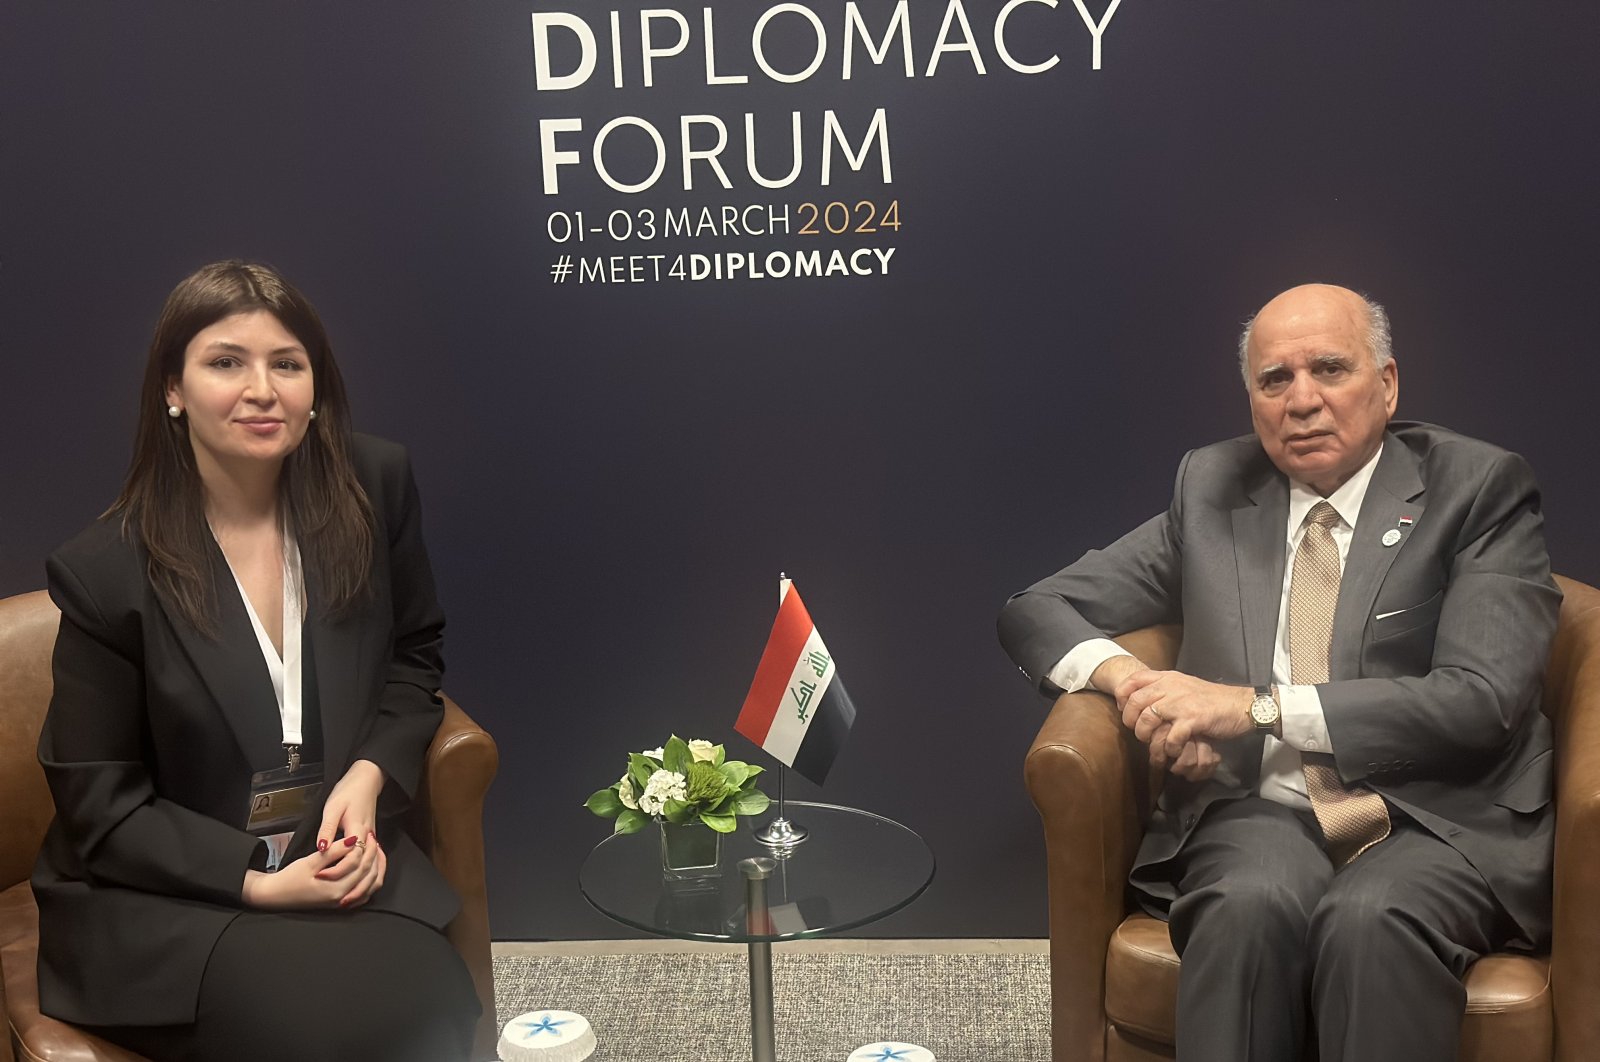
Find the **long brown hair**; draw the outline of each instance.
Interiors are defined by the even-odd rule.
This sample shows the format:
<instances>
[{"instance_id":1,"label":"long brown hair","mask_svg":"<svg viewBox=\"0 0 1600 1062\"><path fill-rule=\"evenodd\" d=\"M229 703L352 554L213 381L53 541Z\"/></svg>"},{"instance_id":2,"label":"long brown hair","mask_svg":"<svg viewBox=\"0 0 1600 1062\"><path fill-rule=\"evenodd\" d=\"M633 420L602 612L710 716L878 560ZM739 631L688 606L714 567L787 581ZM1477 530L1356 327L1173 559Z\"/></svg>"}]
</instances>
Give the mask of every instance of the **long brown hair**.
<instances>
[{"instance_id":1,"label":"long brown hair","mask_svg":"<svg viewBox=\"0 0 1600 1062\"><path fill-rule=\"evenodd\" d=\"M305 348L311 365L317 415L302 441L284 463L279 482L280 501L305 557L307 578L331 613L343 611L365 592L373 550L374 520L370 502L356 477L351 457L351 426L345 388L320 318L308 300L268 265L232 260L206 265L180 282L166 300L152 339L140 392L140 409L134 451L124 486L106 515L121 517L123 533L146 547L150 582L199 630L216 633L216 609L208 553L211 535L205 518L204 495L188 433L187 419L167 415L166 388L182 375L187 345L199 331L229 316L259 310L271 313Z\"/></svg>"}]
</instances>

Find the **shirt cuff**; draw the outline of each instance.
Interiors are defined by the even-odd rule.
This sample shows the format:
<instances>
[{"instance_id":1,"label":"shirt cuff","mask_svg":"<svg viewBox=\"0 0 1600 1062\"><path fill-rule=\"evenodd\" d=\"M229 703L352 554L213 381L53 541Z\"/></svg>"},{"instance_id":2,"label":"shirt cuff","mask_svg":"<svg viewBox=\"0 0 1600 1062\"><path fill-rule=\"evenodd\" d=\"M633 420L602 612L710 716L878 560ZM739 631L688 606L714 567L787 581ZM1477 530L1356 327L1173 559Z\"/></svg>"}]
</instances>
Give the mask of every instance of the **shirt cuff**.
<instances>
[{"instance_id":1,"label":"shirt cuff","mask_svg":"<svg viewBox=\"0 0 1600 1062\"><path fill-rule=\"evenodd\" d=\"M1073 648L1047 672L1046 677L1065 693L1075 693L1089 686L1092 674L1105 661L1116 656L1129 655L1127 651L1109 639L1098 638L1084 641Z\"/></svg>"},{"instance_id":2,"label":"shirt cuff","mask_svg":"<svg viewBox=\"0 0 1600 1062\"><path fill-rule=\"evenodd\" d=\"M1329 754L1333 752L1331 740L1317 687L1313 685L1278 685L1283 742L1300 751Z\"/></svg>"}]
</instances>

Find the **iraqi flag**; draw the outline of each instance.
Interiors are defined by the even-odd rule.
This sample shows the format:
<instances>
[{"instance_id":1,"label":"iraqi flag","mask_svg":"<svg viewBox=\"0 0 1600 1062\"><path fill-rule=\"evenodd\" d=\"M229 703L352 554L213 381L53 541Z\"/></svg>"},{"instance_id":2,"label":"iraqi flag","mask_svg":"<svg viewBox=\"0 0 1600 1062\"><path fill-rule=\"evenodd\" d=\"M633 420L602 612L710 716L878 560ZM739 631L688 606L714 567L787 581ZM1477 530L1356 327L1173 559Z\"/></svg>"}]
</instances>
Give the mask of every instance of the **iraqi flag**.
<instances>
[{"instance_id":1,"label":"iraqi flag","mask_svg":"<svg viewBox=\"0 0 1600 1062\"><path fill-rule=\"evenodd\" d=\"M781 762L816 784L822 785L855 720L856 711L837 674L836 666L790 580L782 579L780 608L750 689L734 728Z\"/></svg>"}]
</instances>

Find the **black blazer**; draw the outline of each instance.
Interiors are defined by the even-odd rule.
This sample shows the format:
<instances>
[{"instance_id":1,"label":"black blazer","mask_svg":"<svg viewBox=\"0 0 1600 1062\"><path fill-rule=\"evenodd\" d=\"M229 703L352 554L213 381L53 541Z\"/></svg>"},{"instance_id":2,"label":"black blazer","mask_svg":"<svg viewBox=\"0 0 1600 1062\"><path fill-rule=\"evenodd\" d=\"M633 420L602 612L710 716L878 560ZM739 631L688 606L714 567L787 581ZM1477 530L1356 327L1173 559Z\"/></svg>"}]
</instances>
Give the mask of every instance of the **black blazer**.
<instances>
[{"instance_id":1,"label":"black blazer","mask_svg":"<svg viewBox=\"0 0 1600 1062\"><path fill-rule=\"evenodd\" d=\"M1551 730L1540 710L1541 679L1556 625L1561 596L1550 575L1538 488L1526 461L1501 449L1425 423L1393 422L1359 514L1336 605L1328 682L1318 687L1340 774L1347 783L1364 782L1467 857L1523 931L1513 943L1538 946L1549 935L1553 841ZM1176 670L1226 684L1257 685L1269 683L1285 559L1288 486L1252 434L1192 451L1182 461L1169 511L1012 598L1000 618L1001 640L1011 657L1047 693L1047 670L1078 642L1164 622L1185 625ZM1222 767L1203 784L1168 774L1136 860L1132 879L1146 892L1170 900L1176 895L1162 864L1178 852L1210 803L1247 794L1257 783L1263 738L1249 735L1224 744Z\"/></svg>"},{"instance_id":2,"label":"black blazer","mask_svg":"<svg viewBox=\"0 0 1600 1062\"><path fill-rule=\"evenodd\" d=\"M53 660L54 692L38 751L57 808L31 881L40 913L39 988L43 1012L75 1023L121 1025L185 1024L194 1020L200 981L216 939L240 911L243 877L265 845L244 830L251 773L283 765L280 720L268 673L237 587L219 548L209 547L221 632L214 639L196 630L157 594L148 579L145 550L123 536L117 520L101 520L58 550L47 562L49 592L63 614ZM384 440L357 435L352 457L377 521L369 594L337 620L326 615L308 578L306 699L308 720L319 714L325 779L330 787L357 758L377 762L389 779L378 808L379 836L389 860L385 883L365 909L393 911L442 929L460 903L396 820L418 785L424 755L443 713L438 697L443 622L422 537L417 494L405 450ZM320 820L320 807L296 831L286 862L310 852Z\"/></svg>"}]
</instances>

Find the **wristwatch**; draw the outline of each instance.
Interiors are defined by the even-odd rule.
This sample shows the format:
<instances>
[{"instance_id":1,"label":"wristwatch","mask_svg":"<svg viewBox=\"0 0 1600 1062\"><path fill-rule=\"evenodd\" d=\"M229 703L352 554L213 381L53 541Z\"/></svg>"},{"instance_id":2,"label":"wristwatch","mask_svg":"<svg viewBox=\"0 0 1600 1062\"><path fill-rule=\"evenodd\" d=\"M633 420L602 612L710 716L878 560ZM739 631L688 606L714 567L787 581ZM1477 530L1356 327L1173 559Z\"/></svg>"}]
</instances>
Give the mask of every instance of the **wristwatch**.
<instances>
[{"instance_id":1,"label":"wristwatch","mask_svg":"<svg viewBox=\"0 0 1600 1062\"><path fill-rule=\"evenodd\" d=\"M1254 688L1254 698L1250 704L1249 713L1255 728L1260 731L1271 731L1280 721L1280 709L1271 685L1261 685Z\"/></svg>"}]
</instances>

